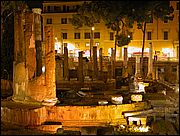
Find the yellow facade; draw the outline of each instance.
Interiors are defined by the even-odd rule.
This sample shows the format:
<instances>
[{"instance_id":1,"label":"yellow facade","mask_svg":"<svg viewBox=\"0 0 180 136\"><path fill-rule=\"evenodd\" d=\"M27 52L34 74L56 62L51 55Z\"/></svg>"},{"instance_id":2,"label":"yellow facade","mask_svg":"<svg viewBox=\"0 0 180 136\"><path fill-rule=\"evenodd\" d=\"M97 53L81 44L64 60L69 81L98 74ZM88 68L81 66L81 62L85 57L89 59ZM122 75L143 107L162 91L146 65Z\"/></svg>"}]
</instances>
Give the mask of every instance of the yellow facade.
<instances>
[{"instance_id":1,"label":"yellow facade","mask_svg":"<svg viewBox=\"0 0 180 136\"><path fill-rule=\"evenodd\" d=\"M57 2L44 2L43 5L43 14L42 12L43 20L43 26L50 25L54 26L54 35L55 41L59 44L61 49L61 43L67 43L69 51L69 53L74 54L78 54L77 52L80 50L84 51L89 50L90 39L85 39L84 34L84 33L88 32L89 33L91 32L91 28L86 26L82 27L83 28L76 29L73 27L68 18L72 18L72 14L77 14L74 12L70 12L72 9L76 7L76 5L79 5L83 3L83 1L75 2L61 2L55 1ZM160 58L178 58L179 51L179 10L177 10L177 4L180 2L176 1L171 1L171 4L174 8L174 20L167 23L164 23L164 21L153 19L153 23L148 23L147 26L145 46L145 52L149 52L149 43L151 42L153 46L153 53L158 52L159 59ZM109 56L110 54L110 48L114 48L114 40L110 40L110 32L114 32L110 29L107 29L105 25L102 23L97 23L96 25L95 23L95 28L94 33L99 32L100 32L100 39L93 39L93 45L97 45L97 48L103 48L103 55L105 56ZM132 30L133 36L133 38L127 47L128 47L128 56L132 56L134 52L141 52L142 44L142 31L138 29L137 28L136 24L135 24ZM123 57L123 48L117 48L117 59L122 59ZM164 41L164 31L168 31L168 39ZM80 33L80 39L75 39L74 37L74 33ZM67 24L62 24L61 21L62 18L67 18ZM151 40L147 40L147 33L151 31ZM63 39L62 37L62 33L67 33L67 39ZM47 19L52 19L52 24L47 24ZM62 12L56 12L58 8L53 6L59 6L60 8L58 9ZM65 8L67 12L63 12L63 8ZM121 49L121 54L120 52Z\"/></svg>"}]
</instances>

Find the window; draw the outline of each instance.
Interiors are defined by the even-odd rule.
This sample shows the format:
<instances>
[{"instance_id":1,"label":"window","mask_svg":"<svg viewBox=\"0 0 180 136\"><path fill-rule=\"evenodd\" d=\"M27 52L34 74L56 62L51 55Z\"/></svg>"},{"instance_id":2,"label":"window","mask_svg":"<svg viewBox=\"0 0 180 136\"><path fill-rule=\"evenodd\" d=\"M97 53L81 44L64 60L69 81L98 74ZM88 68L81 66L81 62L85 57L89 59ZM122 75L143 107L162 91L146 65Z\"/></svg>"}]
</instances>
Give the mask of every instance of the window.
<instances>
[{"instance_id":1,"label":"window","mask_svg":"<svg viewBox=\"0 0 180 136\"><path fill-rule=\"evenodd\" d=\"M67 33L63 33L63 39L67 39Z\"/></svg>"},{"instance_id":2,"label":"window","mask_svg":"<svg viewBox=\"0 0 180 136\"><path fill-rule=\"evenodd\" d=\"M47 19L47 24L52 24L52 19L50 18Z\"/></svg>"},{"instance_id":3,"label":"window","mask_svg":"<svg viewBox=\"0 0 180 136\"><path fill-rule=\"evenodd\" d=\"M49 13L50 9L50 6L47 6L47 10Z\"/></svg>"},{"instance_id":4,"label":"window","mask_svg":"<svg viewBox=\"0 0 180 136\"><path fill-rule=\"evenodd\" d=\"M63 5L63 12L67 11L66 10L66 5Z\"/></svg>"},{"instance_id":5,"label":"window","mask_svg":"<svg viewBox=\"0 0 180 136\"><path fill-rule=\"evenodd\" d=\"M94 39L100 39L100 32L94 32Z\"/></svg>"},{"instance_id":6,"label":"window","mask_svg":"<svg viewBox=\"0 0 180 136\"><path fill-rule=\"evenodd\" d=\"M152 33L151 32L147 32L147 40L152 40Z\"/></svg>"},{"instance_id":7,"label":"window","mask_svg":"<svg viewBox=\"0 0 180 136\"><path fill-rule=\"evenodd\" d=\"M99 46L99 42L95 42L95 46Z\"/></svg>"},{"instance_id":8,"label":"window","mask_svg":"<svg viewBox=\"0 0 180 136\"><path fill-rule=\"evenodd\" d=\"M90 33L84 33L84 38L86 39L90 39Z\"/></svg>"},{"instance_id":9,"label":"window","mask_svg":"<svg viewBox=\"0 0 180 136\"><path fill-rule=\"evenodd\" d=\"M59 6L54 6L54 12L61 12L61 7Z\"/></svg>"},{"instance_id":10,"label":"window","mask_svg":"<svg viewBox=\"0 0 180 136\"><path fill-rule=\"evenodd\" d=\"M61 18L61 24L67 24L67 18Z\"/></svg>"},{"instance_id":11,"label":"window","mask_svg":"<svg viewBox=\"0 0 180 136\"><path fill-rule=\"evenodd\" d=\"M168 40L168 31L164 31L164 40Z\"/></svg>"},{"instance_id":12,"label":"window","mask_svg":"<svg viewBox=\"0 0 180 136\"><path fill-rule=\"evenodd\" d=\"M179 10L179 2L177 2L177 6L176 9Z\"/></svg>"},{"instance_id":13,"label":"window","mask_svg":"<svg viewBox=\"0 0 180 136\"><path fill-rule=\"evenodd\" d=\"M110 40L114 40L114 32L110 32Z\"/></svg>"},{"instance_id":14,"label":"window","mask_svg":"<svg viewBox=\"0 0 180 136\"><path fill-rule=\"evenodd\" d=\"M88 47L90 46L90 43L85 43L85 46Z\"/></svg>"},{"instance_id":15,"label":"window","mask_svg":"<svg viewBox=\"0 0 180 136\"><path fill-rule=\"evenodd\" d=\"M80 33L74 33L74 39L80 39Z\"/></svg>"},{"instance_id":16,"label":"window","mask_svg":"<svg viewBox=\"0 0 180 136\"><path fill-rule=\"evenodd\" d=\"M67 6L67 12L69 12L69 6Z\"/></svg>"}]
</instances>

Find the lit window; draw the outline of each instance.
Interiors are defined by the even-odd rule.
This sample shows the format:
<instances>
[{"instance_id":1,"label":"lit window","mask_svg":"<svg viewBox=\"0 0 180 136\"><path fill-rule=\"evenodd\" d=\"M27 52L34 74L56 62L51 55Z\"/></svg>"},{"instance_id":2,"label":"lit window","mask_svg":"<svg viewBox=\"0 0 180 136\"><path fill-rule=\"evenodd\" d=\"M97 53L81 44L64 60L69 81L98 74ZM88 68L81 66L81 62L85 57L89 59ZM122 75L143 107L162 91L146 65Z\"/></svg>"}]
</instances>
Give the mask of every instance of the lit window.
<instances>
[{"instance_id":1,"label":"lit window","mask_svg":"<svg viewBox=\"0 0 180 136\"><path fill-rule=\"evenodd\" d=\"M95 46L99 46L99 42L95 42Z\"/></svg>"},{"instance_id":2,"label":"lit window","mask_svg":"<svg viewBox=\"0 0 180 136\"><path fill-rule=\"evenodd\" d=\"M74 33L74 39L80 39L80 33Z\"/></svg>"},{"instance_id":3,"label":"lit window","mask_svg":"<svg viewBox=\"0 0 180 136\"><path fill-rule=\"evenodd\" d=\"M94 32L94 39L100 39L100 32Z\"/></svg>"},{"instance_id":4,"label":"lit window","mask_svg":"<svg viewBox=\"0 0 180 136\"><path fill-rule=\"evenodd\" d=\"M63 39L67 39L67 33L63 33Z\"/></svg>"},{"instance_id":5,"label":"lit window","mask_svg":"<svg viewBox=\"0 0 180 136\"><path fill-rule=\"evenodd\" d=\"M67 18L61 18L61 24L67 24Z\"/></svg>"},{"instance_id":6,"label":"lit window","mask_svg":"<svg viewBox=\"0 0 180 136\"><path fill-rule=\"evenodd\" d=\"M168 31L164 31L164 40L168 40Z\"/></svg>"},{"instance_id":7,"label":"lit window","mask_svg":"<svg viewBox=\"0 0 180 136\"><path fill-rule=\"evenodd\" d=\"M114 32L110 32L110 40L114 40Z\"/></svg>"},{"instance_id":8,"label":"lit window","mask_svg":"<svg viewBox=\"0 0 180 136\"><path fill-rule=\"evenodd\" d=\"M90 33L84 33L84 38L86 39L90 39Z\"/></svg>"},{"instance_id":9,"label":"lit window","mask_svg":"<svg viewBox=\"0 0 180 136\"><path fill-rule=\"evenodd\" d=\"M152 33L151 32L147 32L147 40L152 40Z\"/></svg>"},{"instance_id":10,"label":"lit window","mask_svg":"<svg viewBox=\"0 0 180 136\"><path fill-rule=\"evenodd\" d=\"M90 46L90 43L85 43L85 46L88 47Z\"/></svg>"},{"instance_id":11,"label":"lit window","mask_svg":"<svg viewBox=\"0 0 180 136\"><path fill-rule=\"evenodd\" d=\"M50 18L47 19L47 24L52 24L52 19Z\"/></svg>"}]
</instances>

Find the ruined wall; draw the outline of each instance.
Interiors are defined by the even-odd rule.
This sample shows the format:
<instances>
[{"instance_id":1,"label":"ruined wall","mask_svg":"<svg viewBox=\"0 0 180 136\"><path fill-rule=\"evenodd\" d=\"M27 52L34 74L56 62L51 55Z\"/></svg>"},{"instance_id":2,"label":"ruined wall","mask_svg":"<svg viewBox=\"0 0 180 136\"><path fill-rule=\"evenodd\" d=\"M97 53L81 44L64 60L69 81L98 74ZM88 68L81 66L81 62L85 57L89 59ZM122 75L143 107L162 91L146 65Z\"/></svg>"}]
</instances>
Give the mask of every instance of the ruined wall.
<instances>
[{"instance_id":1,"label":"ruined wall","mask_svg":"<svg viewBox=\"0 0 180 136\"><path fill-rule=\"evenodd\" d=\"M87 122L99 122L110 123L108 122L114 123L120 121L121 123L125 123L124 120L125 119L123 115L122 116L122 112L126 111L141 110L145 108L143 107L147 105L145 104L147 103L141 102L137 103L129 104L117 105L99 106L62 106L46 107L47 111L47 121L58 121L64 123L68 122L69 121L72 123L68 125L72 125L74 121L75 123L80 122L86 121Z\"/></svg>"},{"instance_id":2,"label":"ruined wall","mask_svg":"<svg viewBox=\"0 0 180 136\"><path fill-rule=\"evenodd\" d=\"M30 109L26 108L15 108L11 106L9 107L10 106L3 107L5 106L1 107L1 121L3 122L7 122L13 124L25 126L30 126L39 125L46 120L46 111L45 107L39 108L34 108Z\"/></svg>"}]
</instances>

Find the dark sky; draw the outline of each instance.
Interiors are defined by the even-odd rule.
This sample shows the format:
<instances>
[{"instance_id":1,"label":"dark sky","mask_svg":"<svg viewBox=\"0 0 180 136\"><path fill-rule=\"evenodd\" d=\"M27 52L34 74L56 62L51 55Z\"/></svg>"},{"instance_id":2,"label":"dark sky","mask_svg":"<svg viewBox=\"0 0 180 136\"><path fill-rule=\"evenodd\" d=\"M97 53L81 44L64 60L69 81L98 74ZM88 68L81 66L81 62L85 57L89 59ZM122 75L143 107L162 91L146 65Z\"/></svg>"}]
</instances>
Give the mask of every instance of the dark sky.
<instances>
[{"instance_id":1,"label":"dark sky","mask_svg":"<svg viewBox=\"0 0 180 136\"><path fill-rule=\"evenodd\" d=\"M42 2L44 1L40 0L33 1L29 0L25 0L25 1L28 5L30 8L42 8Z\"/></svg>"}]
</instances>

